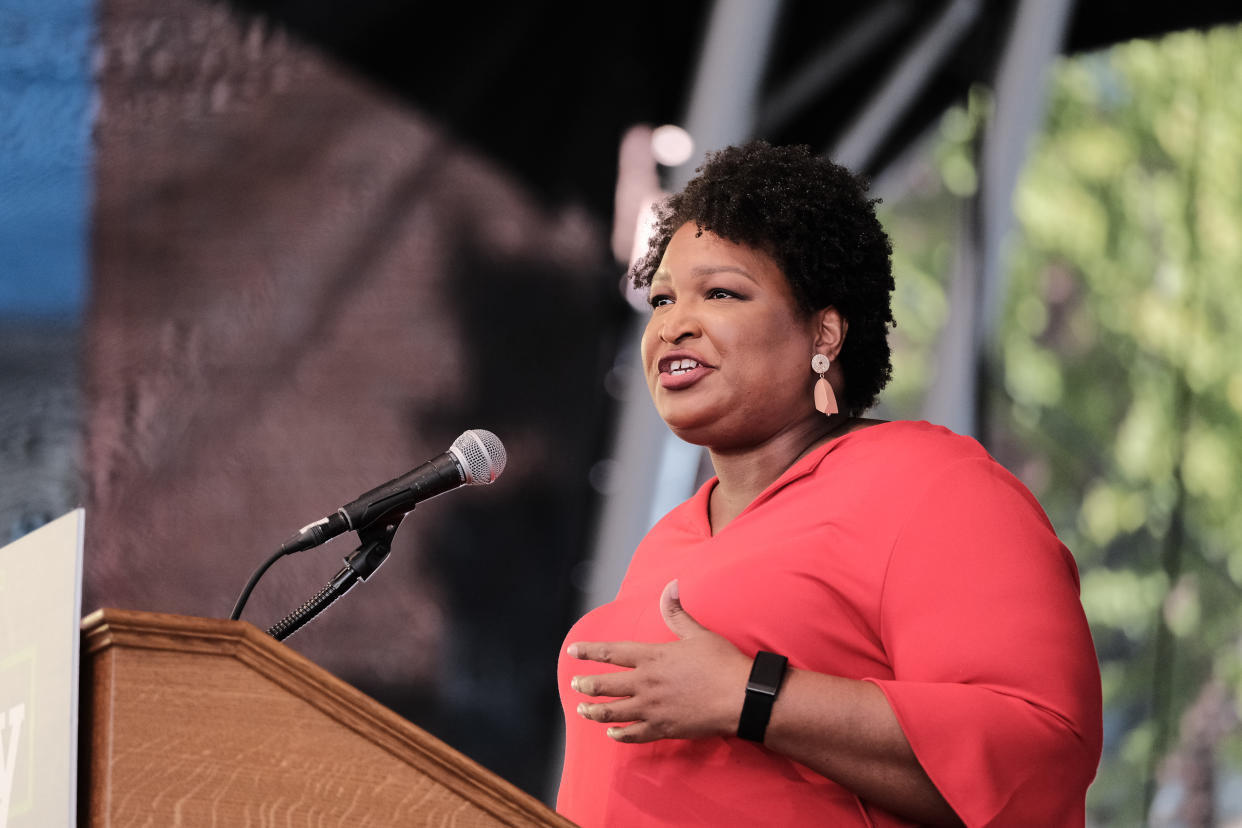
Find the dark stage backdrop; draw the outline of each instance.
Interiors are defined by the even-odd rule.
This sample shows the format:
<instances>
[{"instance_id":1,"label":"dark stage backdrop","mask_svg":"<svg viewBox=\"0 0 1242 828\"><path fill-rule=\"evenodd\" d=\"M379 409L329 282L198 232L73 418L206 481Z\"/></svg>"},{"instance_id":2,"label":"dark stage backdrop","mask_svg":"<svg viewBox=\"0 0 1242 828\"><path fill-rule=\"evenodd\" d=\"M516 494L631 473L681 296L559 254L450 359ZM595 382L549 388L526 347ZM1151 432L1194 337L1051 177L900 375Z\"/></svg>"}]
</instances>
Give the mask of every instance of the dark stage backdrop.
<instances>
[{"instance_id":1,"label":"dark stage backdrop","mask_svg":"<svg viewBox=\"0 0 1242 828\"><path fill-rule=\"evenodd\" d=\"M594 499L587 475L609 434L603 380L625 318L602 219L572 204L547 205L410 103L395 100L265 21L204 0L104 0L99 5L91 289L84 335L85 463L88 533L85 610L113 606L210 616L226 616L247 576L289 533L363 491L441 452L467 427L496 431L509 450L509 468L495 485L461 490L420 506L404 523L385 568L291 640L290 645L526 789L542 795L559 715L553 679L557 647L580 606L570 572L587 550ZM266 627L324 585L354 545L344 536L326 547L282 560L261 583L244 617Z\"/></svg>"}]
</instances>

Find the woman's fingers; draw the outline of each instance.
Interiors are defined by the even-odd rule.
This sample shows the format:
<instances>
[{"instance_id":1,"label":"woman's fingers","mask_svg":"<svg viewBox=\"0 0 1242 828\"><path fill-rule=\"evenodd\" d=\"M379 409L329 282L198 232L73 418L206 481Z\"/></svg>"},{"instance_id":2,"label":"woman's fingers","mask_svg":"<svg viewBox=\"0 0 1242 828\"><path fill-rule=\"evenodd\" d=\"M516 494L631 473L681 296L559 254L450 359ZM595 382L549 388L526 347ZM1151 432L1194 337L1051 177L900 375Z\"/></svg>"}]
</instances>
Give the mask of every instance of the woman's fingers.
<instances>
[{"instance_id":1,"label":"woman's fingers","mask_svg":"<svg viewBox=\"0 0 1242 828\"><path fill-rule=\"evenodd\" d=\"M633 671L624 671L620 672L574 676L571 681L571 689L588 696L626 697L634 695L635 689L635 680Z\"/></svg>"},{"instance_id":2,"label":"woman's fingers","mask_svg":"<svg viewBox=\"0 0 1242 828\"><path fill-rule=\"evenodd\" d=\"M577 707L578 714L589 720L603 724L612 724L605 731L608 737L620 742L631 743L643 743L673 736L671 723L658 723L639 719L645 712L640 704L630 698L604 703L582 703Z\"/></svg>"},{"instance_id":3,"label":"woman's fingers","mask_svg":"<svg viewBox=\"0 0 1242 828\"><path fill-rule=\"evenodd\" d=\"M636 667L643 651L653 645L631 642L576 642L568 646L566 652L570 657L607 664L628 667Z\"/></svg>"},{"instance_id":4,"label":"woman's fingers","mask_svg":"<svg viewBox=\"0 0 1242 828\"><path fill-rule=\"evenodd\" d=\"M665 737L659 734L656 729L646 722L635 722L625 726L615 726L607 728L606 735L618 742L633 743L641 743L655 741Z\"/></svg>"},{"instance_id":5,"label":"woman's fingers","mask_svg":"<svg viewBox=\"0 0 1242 828\"><path fill-rule=\"evenodd\" d=\"M578 705L577 710L578 714L588 720L600 723L612 723L625 724L637 721L642 716L641 705L633 699L626 698L612 701L599 703L583 702Z\"/></svg>"}]
</instances>

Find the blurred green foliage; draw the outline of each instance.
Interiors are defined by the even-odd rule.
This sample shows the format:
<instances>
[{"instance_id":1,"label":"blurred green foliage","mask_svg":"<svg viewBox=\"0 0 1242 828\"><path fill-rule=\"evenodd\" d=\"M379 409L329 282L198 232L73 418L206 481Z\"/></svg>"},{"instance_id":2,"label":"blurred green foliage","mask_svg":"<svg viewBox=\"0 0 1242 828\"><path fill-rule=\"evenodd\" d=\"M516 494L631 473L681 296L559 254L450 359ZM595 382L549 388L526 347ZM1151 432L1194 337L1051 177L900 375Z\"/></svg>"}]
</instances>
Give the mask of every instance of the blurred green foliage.
<instances>
[{"instance_id":1,"label":"blurred green foliage","mask_svg":"<svg viewBox=\"0 0 1242 828\"><path fill-rule=\"evenodd\" d=\"M1106 752L1089 801L1094 824L1142 825L1156 779L1169 779L1160 761L1178 748L1182 715L1212 683L1225 686L1232 709L1209 744L1209 758L1226 777L1242 766L1242 733L1236 723L1242 680L1242 26L1121 44L1105 52L1063 59L1051 71L1045 127L1034 143L1015 195L1016 226L1005 252L1008 297L995 345L984 432L990 449L1034 490L1080 565L1084 603L1101 661L1106 715ZM930 158L911 173L906 194L882 213L895 242L895 377L886 403L894 416L914 416L934 368L935 342L948 317L945 295L962 200L976 191L976 144L990 107L985 91L976 91L967 104L946 114Z\"/></svg>"}]
</instances>

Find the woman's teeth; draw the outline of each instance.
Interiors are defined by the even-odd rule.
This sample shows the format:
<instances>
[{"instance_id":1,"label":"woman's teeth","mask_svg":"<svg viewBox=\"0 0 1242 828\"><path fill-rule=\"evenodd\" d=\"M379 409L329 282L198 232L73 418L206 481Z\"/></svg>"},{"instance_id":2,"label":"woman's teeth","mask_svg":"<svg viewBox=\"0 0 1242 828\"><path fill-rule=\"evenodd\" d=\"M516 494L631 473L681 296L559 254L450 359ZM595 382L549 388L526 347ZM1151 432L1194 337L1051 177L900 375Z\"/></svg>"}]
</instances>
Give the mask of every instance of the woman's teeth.
<instances>
[{"instance_id":1,"label":"woman's teeth","mask_svg":"<svg viewBox=\"0 0 1242 828\"><path fill-rule=\"evenodd\" d=\"M698 367L698 363L690 359L682 359L680 360L674 360L669 367L669 373L673 375L679 375Z\"/></svg>"}]
</instances>

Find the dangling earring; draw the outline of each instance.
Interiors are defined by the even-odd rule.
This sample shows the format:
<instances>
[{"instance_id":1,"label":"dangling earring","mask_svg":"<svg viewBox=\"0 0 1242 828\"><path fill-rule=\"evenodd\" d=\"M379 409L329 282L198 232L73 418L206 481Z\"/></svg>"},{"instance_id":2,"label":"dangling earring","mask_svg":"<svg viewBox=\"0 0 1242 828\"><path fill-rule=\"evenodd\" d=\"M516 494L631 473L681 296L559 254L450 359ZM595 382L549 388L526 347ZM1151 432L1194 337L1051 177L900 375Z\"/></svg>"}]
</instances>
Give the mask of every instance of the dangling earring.
<instances>
[{"instance_id":1,"label":"dangling earring","mask_svg":"<svg viewBox=\"0 0 1242 828\"><path fill-rule=\"evenodd\" d=\"M820 378L815 382L814 395L814 405L819 412L825 415L830 415L838 413L838 406L835 394L825 375L831 364L829 358L822 354L815 354L811 361L812 370L818 374Z\"/></svg>"}]
</instances>

